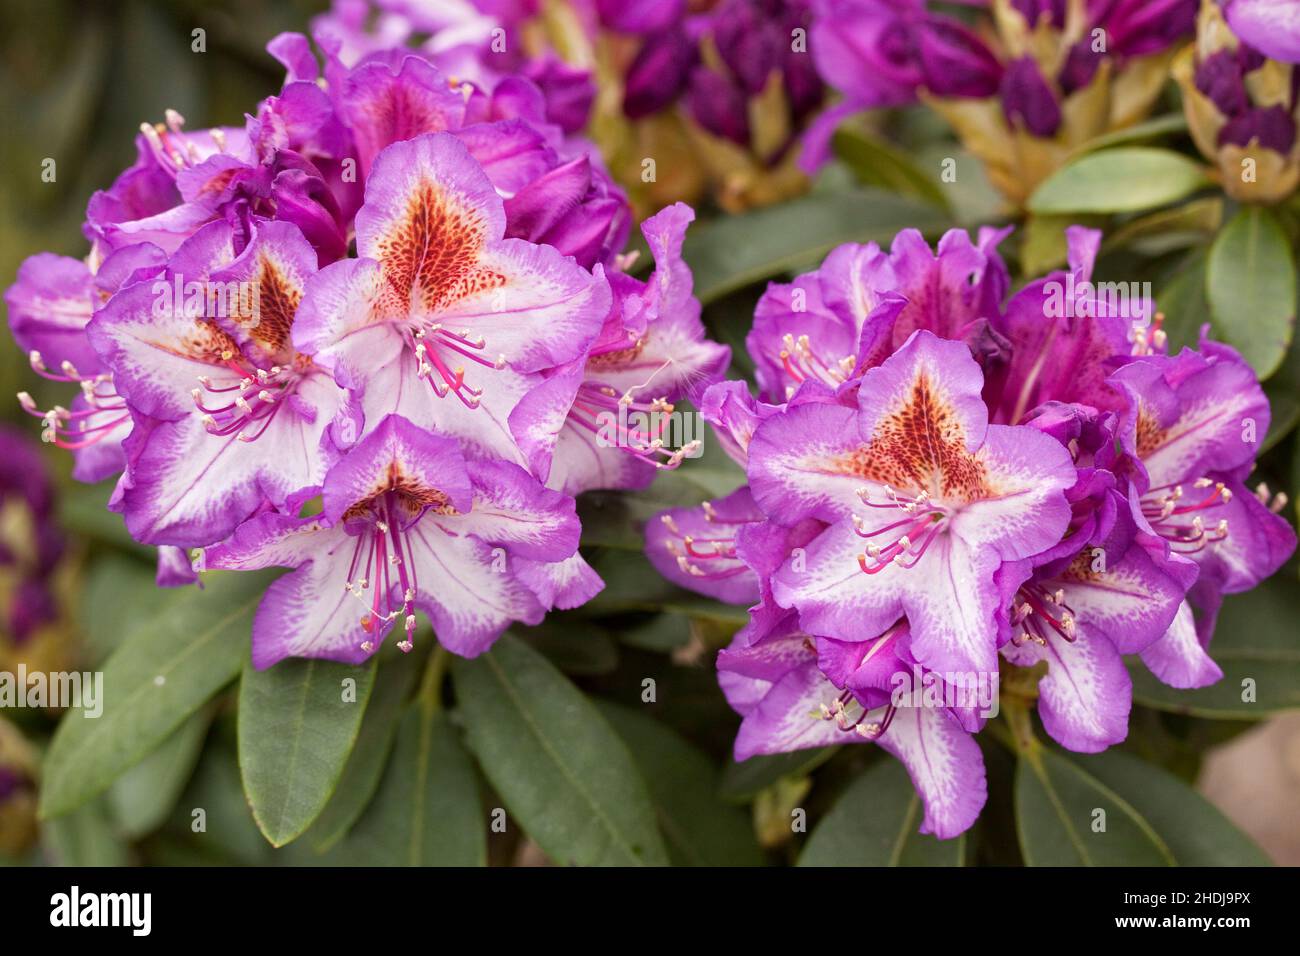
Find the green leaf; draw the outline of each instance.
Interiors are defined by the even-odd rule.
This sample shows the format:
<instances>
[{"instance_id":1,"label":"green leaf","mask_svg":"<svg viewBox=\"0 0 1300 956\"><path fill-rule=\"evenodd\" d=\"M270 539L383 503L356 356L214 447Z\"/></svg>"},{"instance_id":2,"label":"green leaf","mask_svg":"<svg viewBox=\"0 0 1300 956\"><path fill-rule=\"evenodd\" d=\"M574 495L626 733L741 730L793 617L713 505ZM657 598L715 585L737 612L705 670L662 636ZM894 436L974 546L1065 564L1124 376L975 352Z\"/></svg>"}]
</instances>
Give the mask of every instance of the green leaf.
<instances>
[{"instance_id":1,"label":"green leaf","mask_svg":"<svg viewBox=\"0 0 1300 956\"><path fill-rule=\"evenodd\" d=\"M888 245L898 231L911 226L933 234L950 223L930 205L878 191L859 190L826 194L812 194L793 201L739 215L720 218L692 231L685 242L684 255L694 274L696 295L705 305L727 293L810 262L818 261L833 248L841 243L875 241Z\"/></svg>"},{"instance_id":2,"label":"green leaf","mask_svg":"<svg viewBox=\"0 0 1300 956\"><path fill-rule=\"evenodd\" d=\"M1249 206L1240 209L1220 232L1211 247L1207 263L1206 290L1216 332L1243 355L1261 377L1266 378L1279 368L1293 335L1297 296L1295 263L1286 234L1273 213L1265 207Z\"/></svg>"},{"instance_id":3,"label":"green leaf","mask_svg":"<svg viewBox=\"0 0 1300 956\"><path fill-rule=\"evenodd\" d=\"M1015 780L1015 807L1021 850L1027 866L1167 866L1176 863L1170 850L1141 815L1130 804L1095 777L1053 751L1040 749L1018 762Z\"/></svg>"},{"instance_id":4,"label":"green leaf","mask_svg":"<svg viewBox=\"0 0 1300 956\"><path fill-rule=\"evenodd\" d=\"M1079 155L1118 146L1154 139L1186 131L1188 127L1184 114L1180 112L1150 119L1140 123L1096 137L1086 142L1075 152Z\"/></svg>"},{"instance_id":5,"label":"green leaf","mask_svg":"<svg viewBox=\"0 0 1300 956\"><path fill-rule=\"evenodd\" d=\"M57 864L61 866L90 867L120 867L130 863L128 848L114 825L104 799L84 804L72 812L47 822L43 829L43 838Z\"/></svg>"},{"instance_id":6,"label":"green leaf","mask_svg":"<svg viewBox=\"0 0 1300 956\"><path fill-rule=\"evenodd\" d=\"M339 856L352 865L391 866L482 866L486 864L486 823L473 766L456 729L443 713L431 711L417 702L409 705L399 727L393 753L374 798L340 848Z\"/></svg>"},{"instance_id":7,"label":"green leaf","mask_svg":"<svg viewBox=\"0 0 1300 956\"><path fill-rule=\"evenodd\" d=\"M309 830L308 838L317 852L324 852L345 836L374 796L390 754L405 705L418 672L406 656L381 656L376 678L355 743L338 784L325 808Z\"/></svg>"},{"instance_id":8,"label":"green leaf","mask_svg":"<svg viewBox=\"0 0 1300 956\"><path fill-rule=\"evenodd\" d=\"M862 130L843 125L835 133L832 141L833 153L847 165L861 185L884 189L894 193L912 195L948 211L947 197L936 181L936 177L921 170L910 156L885 141Z\"/></svg>"},{"instance_id":9,"label":"green leaf","mask_svg":"<svg viewBox=\"0 0 1300 956\"><path fill-rule=\"evenodd\" d=\"M1113 749L1100 754L1076 757L1085 771L1120 795L1146 819L1172 852L1178 864L1185 866L1268 866L1271 861L1254 842L1234 826L1220 811L1173 774L1133 756Z\"/></svg>"},{"instance_id":10,"label":"green leaf","mask_svg":"<svg viewBox=\"0 0 1300 956\"><path fill-rule=\"evenodd\" d=\"M467 728L469 746L511 814L548 856L559 863L580 865L667 865L668 856L658 832L649 793L625 745L591 702L542 656L508 633L487 653L472 660L456 659L452 665L457 697Z\"/></svg>"},{"instance_id":11,"label":"green leaf","mask_svg":"<svg viewBox=\"0 0 1300 956\"><path fill-rule=\"evenodd\" d=\"M709 759L671 730L647 716L629 708L601 701L600 710L627 744L649 788L672 862L677 865L704 866L763 866L764 860L747 815L739 808L720 801L717 793L718 771Z\"/></svg>"},{"instance_id":12,"label":"green leaf","mask_svg":"<svg viewBox=\"0 0 1300 956\"><path fill-rule=\"evenodd\" d=\"M245 793L259 828L273 846L280 847L300 836L323 811L341 776L355 742L372 688L376 665L374 657L366 666L358 667L327 661L291 658L258 672L247 659L240 687L238 721L238 755ZM345 694L345 681L355 681Z\"/></svg>"},{"instance_id":13,"label":"green leaf","mask_svg":"<svg viewBox=\"0 0 1300 956\"><path fill-rule=\"evenodd\" d=\"M1135 658L1129 662L1135 700L1147 706L1176 713L1209 718L1259 720L1275 712L1300 707L1300 645L1296 640L1294 612L1296 567L1293 562L1251 591L1226 597L1218 618L1210 653L1225 675L1210 687L1191 690L1175 689L1160 682ZM1246 688L1253 690L1254 700L1242 700Z\"/></svg>"},{"instance_id":14,"label":"green leaf","mask_svg":"<svg viewBox=\"0 0 1300 956\"><path fill-rule=\"evenodd\" d=\"M1202 325L1212 322L1205 287L1207 253L1203 248L1190 252L1156 291L1155 300L1166 318L1163 327L1168 336L1168 354L1175 354L1184 347L1198 347Z\"/></svg>"},{"instance_id":15,"label":"green leaf","mask_svg":"<svg viewBox=\"0 0 1300 956\"><path fill-rule=\"evenodd\" d=\"M1032 212L1042 214L1073 212L1112 213L1140 211L1176 202L1208 184L1204 169L1198 164L1176 152L1148 147L1121 147L1086 154L1056 172L1040 185L1027 203Z\"/></svg>"},{"instance_id":16,"label":"green leaf","mask_svg":"<svg viewBox=\"0 0 1300 956\"><path fill-rule=\"evenodd\" d=\"M44 767L40 811L45 819L64 814L107 788L117 777L158 747L174 730L236 676L247 653L253 612L273 575L261 573L216 573L205 575L205 589L188 588L178 592L157 614L138 622L103 666L101 688L103 715L93 720L76 709L66 713L53 739Z\"/></svg>"},{"instance_id":17,"label":"green leaf","mask_svg":"<svg viewBox=\"0 0 1300 956\"><path fill-rule=\"evenodd\" d=\"M741 762L731 762L725 766L719 792L724 799L734 802L746 802L784 777L807 775L831 757L838 747L825 747L779 754L755 756Z\"/></svg>"},{"instance_id":18,"label":"green leaf","mask_svg":"<svg viewBox=\"0 0 1300 956\"><path fill-rule=\"evenodd\" d=\"M167 818L193 772L212 717L210 710L204 709L188 718L155 750L113 782L108 791L108 803L121 830L130 838L138 838L156 830Z\"/></svg>"},{"instance_id":19,"label":"green leaf","mask_svg":"<svg viewBox=\"0 0 1300 956\"><path fill-rule=\"evenodd\" d=\"M95 561L88 572L78 609L78 616L92 662L101 663L116 649L129 633L132 622L148 620L175 598L176 591L157 587L155 580L155 567L138 560L111 553Z\"/></svg>"},{"instance_id":20,"label":"green leaf","mask_svg":"<svg viewBox=\"0 0 1300 956\"><path fill-rule=\"evenodd\" d=\"M1161 254L1169 250L1202 245L1219 231L1223 221L1224 201L1221 196L1208 196L1134 218L1110 232L1103 241L1102 252L1106 254L1131 246L1144 255L1152 256Z\"/></svg>"},{"instance_id":21,"label":"green leaf","mask_svg":"<svg viewBox=\"0 0 1300 956\"><path fill-rule=\"evenodd\" d=\"M896 760L886 759L878 762L857 777L813 830L797 863L801 866L961 866L964 862L966 842L965 835L943 841L918 832L924 816L924 809L904 768Z\"/></svg>"}]
</instances>

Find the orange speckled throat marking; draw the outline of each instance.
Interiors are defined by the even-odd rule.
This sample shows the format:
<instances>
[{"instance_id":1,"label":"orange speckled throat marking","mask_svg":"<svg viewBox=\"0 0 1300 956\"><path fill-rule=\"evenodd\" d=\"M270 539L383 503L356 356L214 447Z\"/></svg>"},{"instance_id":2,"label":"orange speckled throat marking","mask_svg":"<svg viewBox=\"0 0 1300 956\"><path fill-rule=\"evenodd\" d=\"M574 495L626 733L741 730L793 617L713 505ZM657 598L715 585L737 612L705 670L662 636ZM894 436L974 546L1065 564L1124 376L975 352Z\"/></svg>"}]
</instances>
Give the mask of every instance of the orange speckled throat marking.
<instances>
[{"instance_id":1,"label":"orange speckled throat marking","mask_svg":"<svg viewBox=\"0 0 1300 956\"><path fill-rule=\"evenodd\" d=\"M928 377L923 372L916 379L906 400L879 421L872 439L839 463L843 471L877 483L905 489L924 489L935 497L969 500L987 497L989 492L985 465L966 449L963 431L955 410L944 402Z\"/></svg>"},{"instance_id":2,"label":"orange speckled throat marking","mask_svg":"<svg viewBox=\"0 0 1300 956\"><path fill-rule=\"evenodd\" d=\"M291 328L301 297L301 290L290 284L286 276L270 257L263 255L259 263L256 325L252 324L254 315L238 315L241 324L248 324L252 339L270 354L283 357L287 362L292 351L290 340Z\"/></svg>"},{"instance_id":3,"label":"orange speckled throat marking","mask_svg":"<svg viewBox=\"0 0 1300 956\"><path fill-rule=\"evenodd\" d=\"M391 503L401 510L403 518L412 518L426 508L438 514L449 515L458 513L449 500L442 492L404 473L399 463L393 460L389 465L385 476L368 495L351 506L345 513L344 519L362 518L384 510L376 507L376 501L391 494Z\"/></svg>"},{"instance_id":4,"label":"orange speckled throat marking","mask_svg":"<svg viewBox=\"0 0 1300 956\"><path fill-rule=\"evenodd\" d=\"M505 276L478 265L487 240L485 226L480 216L453 203L430 182L424 181L413 192L404 218L378 241L378 255L391 291L409 312L415 295L425 311L433 313L462 298L506 284Z\"/></svg>"},{"instance_id":5,"label":"orange speckled throat marking","mask_svg":"<svg viewBox=\"0 0 1300 956\"><path fill-rule=\"evenodd\" d=\"M1161 446L1165 437L1165 430L1146 406L1142 405L1139 409L1136 427L1136 451L1139 458L1144 459Z\"/></svg>"}]
</instances>

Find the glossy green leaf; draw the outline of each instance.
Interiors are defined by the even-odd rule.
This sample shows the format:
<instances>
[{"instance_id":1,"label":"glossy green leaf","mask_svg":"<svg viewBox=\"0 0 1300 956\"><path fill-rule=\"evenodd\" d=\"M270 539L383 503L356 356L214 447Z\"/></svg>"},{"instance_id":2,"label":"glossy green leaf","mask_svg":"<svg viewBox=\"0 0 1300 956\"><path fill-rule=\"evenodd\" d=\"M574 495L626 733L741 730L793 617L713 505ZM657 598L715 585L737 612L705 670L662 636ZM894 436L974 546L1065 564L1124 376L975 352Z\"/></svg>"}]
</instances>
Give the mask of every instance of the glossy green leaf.
<instances>
[{"instance_id":1,"label":"glossy green leaf","mask_svg":"<svg viewBox=\"0 0 1300 956\"><path fill-rule=\"evenodd\" d=\"M709 759L670 729L640 712L607 702L600 702L600 710L627 744L649 788L672 862L678 865L703 866L757 866L765 863L747 814L735 806L721 801L717 793L718 771Z\"/></svg>"},{"instance_id":2,"label":"glossy green leaf","mask_svg":"<svg viewBox=\"0 0 1300 956\"><path fill-rule=\"evenodd\" d=\"M1176 863L1171 851L1142 816L1127 801L1074 762L1049 750L1039 750L1018 762L1015 779L1015 808L1020 847L1027 866L1167 866Z\"/></svg>"},{"instance_id":3,"label":"glossy green leaf","mask_svg":"<svg viewBox=\"0 0 1300 956\"><path fill-rule=\"evenodd\" d=\"M259 672L246 660L240 687L238 721L238 754L244 790L258 826L271 844L280 847L301 835L322 812L339 781L358 734L373 684L376 664L374 658L362 668L328 661L290 658Z\"/></svg>"},{"instance_id":4,"label":"glossy green leaf","mask_svg":"<svg viewBox=\"0 0 1300 956\"><path fill-rule=\"evenodd\" d=\"M1084 143L1077 151L1078 155L1118 146L1147 141L1187 131L1188 125L1183 113L1179 112L1149 119L1140 123L1096 137Z\"/></svg>"},{"instance_id":5,"label":"glossy green leaf","mask_svg":"<svg viewBox=\"0 0 1300 956\"><path fill-rule=\"evenodd\" d=\"M738 802L746 801L784 777L806 775L830 758L837 751L835 746L779 754L755 756L741 762L730 762L725 766L720 787L720 795L725 799Z\"/></svg>"},{"instance_id":6,"label":"glossy green leaf","mask_svg":"<svg viewBox=\"0 0 1300 956\"><path fill-rule=\"evenodd\" d=\"M1206 288L1215 329L1219 336L1239 350L1260 376L1266 378L1279 368L1293 335L1297 296L1295 262L1286 234L1273 213L1265 207L1249 206L1239 210L1220 232L1211 247L1207 263Z\"/></svg>"},{"instance_id":7,"label":"glossy green leaf","mask_svg":"<svg viewBox=\"0 0 1300 956\"><path fill-rule=\"evenodd\" d=\"M378 670L357 738L342 775L328 803L309 831L308 839L318 851L324 851L338 842L354 824L374 795L392 751L394 738L418 671L406 655L385 657L381 654Z\"/></svg>"},{"instance_id":8,"label":"glossy green leaf","mask_svg":"<svg viewBox=\"0 0 1300 956\"><path fill-rule=\"evenodd\" d=\"M1136 702L1163 710L1202 717L1257 720L1279 711L1300 707L1300 644L1296 638L1295 612L1296 570L1292 563L1251 591L1225 597L1209 652L1225 676L1209 687L1184 691L1161 684L1135 657L1129 663Z\"/></svg>"},{"instance_id":9,"label":"glossy green leaf","mask_svg":"<svg viewBox=\"0 0 1300 956\"><path fill-rule=\"evenodd\" d=\"M1269 866L1269 859L1253 841L1239 830L1216 808L1176 776L1150 763L1112 748L1102 754L1073 756L1086 772L1123 798L1153 827L1181 866Z\"/></svg>"},{"instance_id":10,"label":"glossy green leaf","mask_svg":"<svg viewBox=\"0 0 1300 956\"><path fill-rule=\"evenodd\" d=\"M966 835L943 841L919 832L925 811L904 768L894 759L884 759L870 767L853 781L813 830L799 858L799 866L962 866L965 858Z\"/></svg>"},{"instance_id":11,"label":"glossy green leaf","mask_svg":"<svg viewBox=\"0 0 1300 956\"><path fill-rule=\"evenodd\" d=\"M468 732L468 744L511 815L551 859L559 863L581 865L666 865L669 857L657 830L654 804L627 748L593 704L539 653L508 633L488 652L472 660L456 659L452 665L457 698Z\"/></svg>"},{"instance_id":12,"label":"glossy green leaf","mask_svg":"<svg viewBox=\"0 0 1300 956\"><path fill-rule=\"evenodd\" d=\"M1212 321L1205 286L1207 251L1202 248L1189 253L1156 290L1155 299L1160 310L1165 316L1163 327L1167 336L1169 354L1175 354L1184 347L1197 348L1202 327Z\"/></svg>"},{"instance_id":13,"label":"glossy green leaf","mask_svg":"<svg viewBox=\"0 0 1300 956\"><path fill-rule=\"evenodd\" d=\"M110 553L95 561L89 568L78 608L78 616L92 662L103 663L131 632L133 623L147 620L175 598L177 591L157 587L155 579L157 566L126 556ZM113 516L120 523L120 516Z\"/></svg>"},{"instance_id":14,"label":"glossy green leaf","mask_svg":"<svg viewBox=\"0 0 1300 956\"><path fill-rule=\"evenodd\" d=\"M99 799L82 805L72 812L47 822L43 829L43 838L55 863L61 866L86 867L120 867L130 864L129 848L115 826L105 800Z\"/></svg>"},{"instance_id":15,"label":"glossy green leaf","mask_svg":"<svg viewBox=\"0 0 1300 956\"><path fill-rule=\"evenodd\" d=\"M885 141L862 130L843 125L834 135L832 145L834 154L849 167L855 177L863 186L880 188L899 194L912 195L947 211L948 199L938 184L938 176L922 170L909 155Z\"/></svg>"},{"instance_id":16,"label":"glossy green leaf","mask_svg":"<svg viewBox=\"0 0 1300 956\"><path fill-rule=\"evenodd\" d=\"M480 801L478 785L472 763L460 740L460 734L443 713L429 711L418 702L408 706L400 724L392 754L374 797L336 854L351 865L392 866L481 866L486 864L486 816Z\"/></svg>"},{"instance_id":17,"label":"glossy green leaf","mask_svg":"<svg viewBox=\"0 0 1300 956\"><path fill-rule=\"evenodd\" d=\"M261 573L217 573L205 575L205 589L187 588L176 592L157 614L135 622L132 630L104 665L102 681L103 711L99 718L88 718L76 709L66 713L54 737L45 763L41 796L41 816L52 817L65 813L107 788L118 776L152 752L181 724L237 675L248 650L253 612L273 575Z\"/></svg>"},{"instance_id":18,"label":"glossy green leaf","mask_svg":"<svg viewBox=\"0 0 1300 956\"><path fill-rule=\"evenodd\" d=\"M1074 212L1105 213L1135 212L1173 203L1209 184L1203 168L1197 163L1175 152L1154 148L1129 146L1088 153L1057 171L1039 186L1027 203L1032 212L1042 214Z\"/></svg>"},{"instance_id":19,"label":"glossy green leaf","mask_svg":"<svg viewBox=\"0 0 1300 956\"><path fill-rule=\"evenodd\" d=\"M108 791L108 802L118 826L128 837L137 838L156 830L167 818L193 772L211 720L210 708L190 716L155 750L113 782Z\"/></svg>"},{"instance_id":20,"label":"glossy green leaf","mask_svg":"<svg viewBox=\"0 0 1300 956\"><path fill-rule=\"evenodd\" d=\"M869 189L813 195L740 215L721 218L691 230L684 247L684 257L693 270L696 296L706 304L729 292L811 262L815 262L841 243L874 241L888 245L899 230L910 227L933 233L949 225L947 219L928 204Z\"/></svg>"}]
</instances>

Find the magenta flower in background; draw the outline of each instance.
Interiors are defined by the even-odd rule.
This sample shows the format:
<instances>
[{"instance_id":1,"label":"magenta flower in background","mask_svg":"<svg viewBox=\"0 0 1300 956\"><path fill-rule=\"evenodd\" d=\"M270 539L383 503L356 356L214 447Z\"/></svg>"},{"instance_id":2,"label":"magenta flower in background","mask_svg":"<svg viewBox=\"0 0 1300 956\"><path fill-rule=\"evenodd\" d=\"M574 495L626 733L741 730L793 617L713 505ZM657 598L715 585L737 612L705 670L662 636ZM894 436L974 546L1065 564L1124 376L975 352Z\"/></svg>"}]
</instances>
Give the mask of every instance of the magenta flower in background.
<instances>
[{"instance_id":1,"label":"magenta flower in background","mask_svg":"<svg viewBox=\"0 0 1300 956\"><path fill-rule=\"evenodd\" d=\"M3 636L16 645L22 645L40 628L56 619L58 610L50 578L64 550L64 536L55 519L55 490L47 469L32 438L6 425L0 427L0 505L6 517L0 540L0 573L5 581L6 601L1 611Z\"/></svg>"},{"instance_id":2,"label":"magenta flower in background","mask_svg":"<svg viewBox=\"0 0 1300 956\"><path fill-rule=\"evenodd\" d=\"M1236 35L1269 58L1288 63L1300 63L1300 7L1288 0L1221 0L1228 23Z\"/></svg>"}]
</instances>

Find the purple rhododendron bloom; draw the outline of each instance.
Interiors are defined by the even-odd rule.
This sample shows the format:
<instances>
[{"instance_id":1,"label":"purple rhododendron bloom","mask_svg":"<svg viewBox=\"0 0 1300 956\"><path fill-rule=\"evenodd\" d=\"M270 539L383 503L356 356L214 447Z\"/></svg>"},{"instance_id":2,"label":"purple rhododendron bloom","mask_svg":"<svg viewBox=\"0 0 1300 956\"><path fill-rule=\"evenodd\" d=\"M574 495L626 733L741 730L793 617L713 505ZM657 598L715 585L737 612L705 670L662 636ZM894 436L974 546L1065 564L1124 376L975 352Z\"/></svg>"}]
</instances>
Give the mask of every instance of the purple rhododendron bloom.
<instances>
[{"instance_id":1,"label":"purple rhododendron bloom","mask_svg":"<svg viewBox=\"0 0 1300 956\"><path fill-rule=\"evenodd\" d=\"M316 254L295 225L269 222L256 227L251 243L236 257L232 227L221 221L204 227L182 245L156 280L142 280L119 291L92 319L87 334L109 368L136 424L125 444L130 466L113 502L137 540L192 548L222 539L266 501L279 508L298 489L319 484L338 447L328 430L344 408L345 398L326 372L292 347L290 333L306 279L316 271ZM201 291L247 289L256 294L244 302L236 291L211 317L211 301L191 301L184 292L185 283L201 283Z\"/></svg>"},{"instance_id":2,"label":"purple rhododendron bloom","mask_svg":"<svg viewBox=\"0 0 1300 956\"><path fill-rule=\"evenodd\" d=\"M1300 63L1300 6L1288 0L1222 0L1222 5L1228 22L1235 34L1270 58L1288 63Z\"/></svg>"},{"instance_id":3,"label":"purple rhododendron bloom","mask_svg":"<svg viewBox=\"0 0 1300 956\"><path fill-rule=\"evenodd\" d=\"M1207 650L1222 595L1248 589L1277 570L1295 549L1296 536L1265 488L1252 495L1244 487L1269 418L1267 402L1252 371L1232 348L1210 341L1171 357L1152 301L1115 302L1099 294L1092 277L1101 234L1077 227L1067 230L1069 269L1030 283L1008 299L1009 275L996 250L1006 231L948 232L933 251L915 231L900 232L888 254L874 245L839 247L813 272L768 288L747 341L760 391L756 399L741 381L712 385L700 404L727 451L746 468L749 484L722 499L666 512L647 526L647 552L660 573L683 587L750 608L749 620L718 659L720 683L742 720L736 758L868 739L902 760L927 808L923 831L950 838L971 826L986 798L982 760L970 735L982 729L1003 667L1037 668L1037 709L1048 735L1067 748L1091 754L1126 739L1132 695L1125 656L1138 655L1166 684L1201 687L1221 677Z\"/></svg>"},{"instance_id":4,"label":"purple rhododendron bloom","mask_svg":"<svg viewBox=\"0 0 1300 956\"><path fill-rule=\"evenodd\" d=\"M904 764L926 808L920 831L945 839L958 835L975 822L987 796L982 754L964 725L967 720L975 730L983 721L963 708L894 706L894 689L924 673L910 654L911 635L906 623L898 623L874 640L858 642L809 637L801 633L775 634L760 644L745 646L739 640L718 656L719 681L728 701L743 717L735 748L737 759L839 743L847 736L876 742ZM943 684L930 679L931 692L946 700Z\"/></svg>"},{"instance_id":5,"label":"purple rhododendron bloom","mask_svg":"<svg viewBox=\"0 0 1300 956\"><path fill-rule=\"evenodd\" d=\"M367 185L366 201L356 218L358 257L326 267L310 279L294 332L295 344L333 372L336 381L359 402L368 429L392 413L465 442L469 451L525 463L509 424L512 413L543 381L542 371L577 359L598 333L611 304L608 285L599 270L594 275L550 247L505 237L505 207L482 168L458 138L443 132L396 143L379 155Z\"/></svg>"},{"instance_id":6,"label":"purple rhododendron bloom","mask_svg":"<svg viewBox=\"0 0 1300 956\"><path fill-rule=\"evenodd\" d=\"M45 439L75 452L78 479L118 479L110 502L136 540L158 546L157 584L165 588L195 583L195 567L293 567L268 593L254 628L254 661L263 668L288 655L356 662L368 657L399 619L408 636L422 610L447 648L464 655L480 654L511 622L538 623L548 609L581 605L603 586L576 551L579 527L571 494L588 487L637 487L699 446L668 447L657 420L627 422L627 412L671 413L674 400L697 397L723 373L730 350L707 340L680 247L694 212L678 203L642 225L656 268L644 281L625 273L631 210L590 145L577 137L592 93L588 76L552 60L520 61L519 70L450 80L441 67L479 44L475 31L503 20L516 25L536 10L494 8L439 27L421 5L385 3L389 18L371 25L364 4L339 3L316 33L323 64L305 36L282 33L268 48L287 70L283 89L260 104L243 127L189 133L176 113L140 134L137 162L89 202L85 231L92 248L84 261L44 253L27 260L6 296L12 332L39 375L80 389L74 402L45 411L25 392L22 407L43 421ZM416 31L458 30L414 50L403 45ZM609 425L609 444L573 439ZM386 40L361 43L372 25Z\"/></svg>"},{"instance_id":7,"label":"purple rhododendron bloom","mask_svg":"<svg viewBox=\"0 0 1300 956\"><path fill-rule=\"evenodd\" d=\"M389 416L324 477L322 513L306 518L271 512L244 523L229 541L205 551L205 567L245 570L279 565L298 569L273 583L256 614L253 635L253 664L263 669L288 656L325 658L359 663L371 655L400 618L405 634L401 648L410 651L416 610L428 615L443 646L463 656L477 656L512 622L537 624L549 608L580 605L598 590L601 582L576 553L579 530L572 498L545 489L519 467L503 461L479 462L469 469L456 441L394 416Z\"/></svg>"},{"instance_id":8,"label":"purple rhododendron bloom","mask_svg":"<svg viewBox=\"0 0 1300 956\"><path fill-rule=\"evenodd\" d=\"M766 512L792 520L814 517L831 525L806 548L806 568L783 567L774 578L777 603L797 609L807 630L850 640L871 639L903 614L910 620L914 653L923 664L939 671L988 672L996 669L995 619L1000 595L992 580L1004 563L1036 555L1061 538L1070 516L1064 492L1075 479L1065 448L1033 428L989 424L980 392L983 377L967 346L919 329L894 355L862 377L856 409L838 404L804 403L760 425L749 448L749 477L756 499Z\"/></svg>"},{"instance_id":9,"label":"purple rhododendron bloom","mask_svg":"<svg viewBox=\"0 0 1300 956\"><path fill-rule=\"evenodd\" d=\"M680 202L645 220L641 229L657 267L644 283L615 268L608 276L614 303L599 334L582 357L552 371L545 383L511 414L510 425L534 472L550 486L572 494L595 488L639 488L651 482L657 469L674 468L698 446L698 440L676 449L666 444L662 434L671 423L675 400L696 398L726 370L731 350L706 338L698 301L692 294L692 275L681 258L681 246L694 212Z\"/></svg>"}]
</instances>

